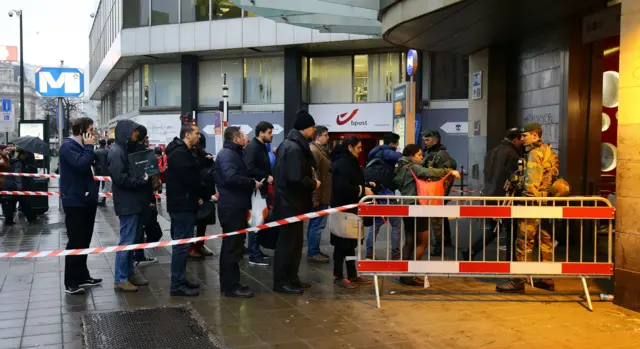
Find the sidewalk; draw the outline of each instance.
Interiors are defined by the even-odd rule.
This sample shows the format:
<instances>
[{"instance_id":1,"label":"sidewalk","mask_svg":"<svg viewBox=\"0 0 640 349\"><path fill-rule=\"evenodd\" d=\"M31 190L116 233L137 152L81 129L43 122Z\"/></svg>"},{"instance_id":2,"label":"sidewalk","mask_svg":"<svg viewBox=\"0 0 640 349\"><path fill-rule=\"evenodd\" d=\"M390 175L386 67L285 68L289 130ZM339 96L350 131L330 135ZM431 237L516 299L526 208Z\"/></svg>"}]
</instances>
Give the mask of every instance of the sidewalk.
<instances>
[{"instance_id":1,"label":"sidewalk","mask_svg":"<svg viewBox=\"0 0 640 349\"><path fill-rule=\"evenodd\" d=\"M231 348L612 348L637 348L640 344L640 315L606 302L597 301L598 285L591 283L595 312L590 312L578 303L581 289L580 280L559 280L553 293L527 288L527 295L503 295L494 293L495 281L466 278L430 278L432 288L425 290L401 286L389 277L385 282L381 309L376 309L373 286L352 290L336 290L332 285L331 264L308 264L304 255L300 268L300 277L315 285L302 296L281 295L272 292L272 270L267 267L249 266L246 258L241 262L242 282L256 291L256 297L247 301L221 297L218 278L218 257L188 262L189 278L202 283L201 295L194 298L169 297L170 251L162 248L151 251L160 263L140 268L150 285L133 294L121 294L113 290L113 272L114 254L88 256L91 276L103 278L104 283L83 296L66 295L63 291L63 258L0 260L0 348L40 347L53 348L82 348L82 331L80 316L88 312L146 308L189 303L204 319L218 337ZM66 241L63 218L59 211L57 198L50 198L50 211L38 225L28 226L23 222L13 227L0 227L0 251L32 251L64 248ZM118 220L111 207L98 209L92 246L116 245L118 241ZM167 240L169 225L165 211L159 219ZM219 251L220 240L206 242L215 251ZM208 234L220 233L218 226L209 228ZM326 243L322 250L330 253L331 247Z\"/></svg>"}]
</instances>

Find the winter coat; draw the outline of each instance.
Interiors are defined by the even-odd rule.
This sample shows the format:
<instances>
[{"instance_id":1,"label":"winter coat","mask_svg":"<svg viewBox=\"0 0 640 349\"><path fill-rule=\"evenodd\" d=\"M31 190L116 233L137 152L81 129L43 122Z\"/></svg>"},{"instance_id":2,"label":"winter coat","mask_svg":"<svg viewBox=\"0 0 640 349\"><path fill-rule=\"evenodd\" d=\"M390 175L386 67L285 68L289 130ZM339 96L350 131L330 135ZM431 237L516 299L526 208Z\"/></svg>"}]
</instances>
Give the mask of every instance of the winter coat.
<instances>
[{"instance_id":1,"label":"winter coat","mask_svg":"<svg viewBox=\"0 0 640 349\"><path fill-rule=\"evenodd\" d=\"M363 171L358 162L358 159L351 154L346 146L341 145L334 148L330 155L331 161L331 169L333 181L332 186L331 207L337 207L350 204L358 203L361 198L364 197L365 189L365 179ZM348 212L357 213L357 209L354 208Z\"/></svg>"},{"instance_id":2,"label":"winter coat","mask_svg":"<svg viewBox=\"0 0 640 349\"><path fill-rule=\"evenodd\" d=\"M167 212L196 212L199 206L198 200L207 198L201 187L200 166L197 157L184 141L176 137L166 148L167 160L166 182L167 194Z\"/></svg>"},{"instance_id":3,"label":"winter coat","mask_svg":"<svg viewBox=\"0 0 640 349\"><path fill-rule=\"evenodd\" d=\"M444 169L448 169L457 170L457 164L455 160L448 153L445 146L441 144L437 144L427 149L423 152L423 157L422 166L426 168ZM452 186L454 182L454 177L450 176L445 182L445 195L449 195Z\"/></svg>"},{"instance_id":4,"label":"winter coat","mask_svg":"<svg viewBox=\"0 0 640 349\"><path fill-rule=\"evenodd\" d=\"M411 169L417 178L425 180L439 180L452 170L443 168L426 168L422 166L409 157L402 157L398 162L396 169L396 175L394 178L394 183L403 196L417 196L416 184L413 176L410 170Z\"/></svg>"},{"instance_id":5,"label":"winter coat","mask_svg":"<svg viewBox=\"0 0 640 349\"><path fill-rule=\"evenodd\" d=\"M219 193L218 206L221 208L246 210L251 208L251 198L252 194L255 189L255 180L249 176L243 157L243 150L241 145L228 141L224 141L222 150L218 152L215 163L215 181Z\"/></svg>"},{"instance_id":6,"label":"winter coat","mask_svg":"<svg viewBox=\"0 0 640 349\"><path fill-rule=\"evenodd\" d=\"M98 201L98 190L94 180L91 165L94 161L94 145L88 144L83 145L71 138L65 138L62 142L60 149L60 184L61 198L63 207L82 207L92 205L96 205Z\"/></svg>"},{"instance_id":7,"label":"winter coat","mask_svg":"<svg viewBox=\"0 0 640 349\"><path fill-rule=\"evenodd\" d=\"M122 120L117 123L115 131L115 141L107 156L109 172L111 176L113 184L112 186L114 207L116 215L121 216L143 213L149 206L148 185L147 181L140 177L134 177L129 161L128 156L130 152L135 152L137 145L129 141L132 132L140 126L140 125L130 120Z\"/></svg>"},{"instance_id":8,"label":"winter coat","mask_svg":"<svg viewBox=\"0 0 640 349\"><path fill-rule=\"evenodd\" d=\"M513 142L507 139L503 139L499 145L493 149L485 156L484 163L484 196L504 196L506 193L504 186L506 181L517 168L518 160L524 156Z\"/></svg>"},{"instance_id":9,"label":"winter coat","mask_svg":"<svg viewBox=\"0 0 640 349\"><path fill-rule=\"evenodd\" d=\"M108 166L107 159L109 150L106 147L95 150L94 155L94 172L96 176L109 176Z\"/></svg>"},{"instance_id":10,"label":"winter coat","mask_svg":"<svg viewBox=\"0 0 640 349\"><path fill-rule=\"evenodd\" d=\"M323 205L328 205L331 203L332 191L332 178L331 167L332 165L326 150L321 147L314 142L310 143L310 149L315 160L316 166L316 177L321 183L320 187L313 192L313 201Z\"/></svg>"},{"instance_id":11,"label":"winter coat","mask_svg":"<svg viewBox=\"0 0 640 349\"><path fill-rule=\"evenodd\" d=\"M11 164L8 156L2 155L0 155L0 172L11 172ZM0 176L0 188L4 188L5 177L6 176ZM0 150L3 150L7 147L3 145L0 145Z\"/></svg>"},{"instance_id":12,"label":"winter coat","mask_svg":"<svg viewBox=\"0 0 640 349\"><path fill-rule=\"evenodd\" d=\"M259 182L263 180L263 185L260 191L263 197L266 197L268 188L267 179L272 173L267 146L254 137L244 151L243 160L246 167L248 176Z\"/></svg>"},{"instance_id":13,"label":"winter coat","mask_svg":"<svg viewBox=\"0 0 640 349\"><path fill-rule=\"evenodd\" d=\"M312 167L314 163L314 159L309 146L309 141L297 130L291 130L286 138L278 148L276 156L276 164L274 174L275 191L274 206L274 219L281 219L312 211L312 197L313 193L316 188L316 182L313 176L313 172Z\"/></svg>"},{"instance_id":14,"label":"winter coat","mask_svg":"<svg viewBox=\"0 0 640 349\"><path fill-rule=\"evenodd\" d=\"M378 145L369 153L367 162L369 162L376 158L380 158L391 167L395 167L398 161L402 158L402 154L392 147L388 145Z\"/></svg>"}]
</instances>

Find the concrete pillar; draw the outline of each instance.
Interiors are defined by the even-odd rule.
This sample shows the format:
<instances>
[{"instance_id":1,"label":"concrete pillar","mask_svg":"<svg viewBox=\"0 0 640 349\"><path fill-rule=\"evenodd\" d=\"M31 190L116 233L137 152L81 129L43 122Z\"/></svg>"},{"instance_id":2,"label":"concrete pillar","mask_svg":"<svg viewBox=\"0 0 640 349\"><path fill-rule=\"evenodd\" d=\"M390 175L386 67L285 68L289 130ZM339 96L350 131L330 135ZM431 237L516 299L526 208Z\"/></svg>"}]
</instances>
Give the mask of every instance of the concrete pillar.
<instances>
[{"instance_id":1,"label":"concrete pillar","mask_svg":"<svg viewBox=\"0 0 640 349\"><path fill-rule=\"evenodd\" d=\"M499 144L503 138L508 127L507 122L507 68L505 51L501 48L494 47L482 49L469 55L469 106L468 110L469 144L469 170L469 184L473 190L483 187L484 183L483 173L484 159L486 152ZM481 96L478 100L473 98L473 75L478 72L482 72Z\"/></svg>"},{"instance_id":2,"label":"concrete pillar","mask_svg":"<svg viewBox=\"0 0 640 349\"><path fill-rule=\"evenodd\" d=\"M620 70L619 90L617 176L616 181L617 189L615 251L615 303L627 308L640 311L640 155L640 73L640 5L640 1L622 1L621 19Z\"/></svg>"},{"instance_id":3,"label":"concrete pillar","mask_svg":"<svg viewBox=\"0 0 640 349\"><path fill-rule=\"evenodd\" d=\"M284 87L285 91L284 102L284 127L285 137L292 128L295 120L295 116L298 110L299 110L308 106L302 102L302 55L299 49L293 48L285 48L284 55L285 60L284 77Z\"/></svg>"}]
</instances>

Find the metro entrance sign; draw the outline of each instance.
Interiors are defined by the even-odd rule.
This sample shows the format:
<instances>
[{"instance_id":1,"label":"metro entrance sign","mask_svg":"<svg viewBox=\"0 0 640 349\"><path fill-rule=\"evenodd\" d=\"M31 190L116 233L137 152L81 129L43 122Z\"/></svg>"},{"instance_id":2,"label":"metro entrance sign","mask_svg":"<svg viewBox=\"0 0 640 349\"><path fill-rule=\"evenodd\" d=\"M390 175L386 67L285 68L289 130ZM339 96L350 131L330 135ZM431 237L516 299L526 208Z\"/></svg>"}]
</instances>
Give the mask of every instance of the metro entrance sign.
<instances>
[{"instance_id":1,"label":"metro entrance sign","mask_svg":"<svg viewBox=\"0 0 640 349\"><path fill-rule=\"evenodd\" d=\"M0 118L0 132L15 132L15 122L13 114L13 110L12 101L9 99L2 99L1 103Z\"/></svg>"},{"instance_id":2,"label":"metro entrance sign","mask_svg":"<svg viewBox=\"0 0 640 349\"><path fill-rule=\"evenodd\" d=\"M84 94L84 74L82 70L77 68L59 68L38 68L36 71L35 83L36 87L36 92L43 97L51 97L74 98L82 97Z\"/></svg>"}]
</instances>

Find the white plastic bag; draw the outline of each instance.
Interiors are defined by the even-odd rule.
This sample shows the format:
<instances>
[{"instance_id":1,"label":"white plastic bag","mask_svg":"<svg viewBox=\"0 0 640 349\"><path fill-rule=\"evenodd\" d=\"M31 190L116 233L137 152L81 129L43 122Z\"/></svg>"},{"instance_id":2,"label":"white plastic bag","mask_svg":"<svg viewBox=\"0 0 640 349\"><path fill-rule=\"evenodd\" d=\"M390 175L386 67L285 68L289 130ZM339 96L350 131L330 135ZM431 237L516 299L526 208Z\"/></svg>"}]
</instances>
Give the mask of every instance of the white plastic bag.
<instances>
[{"instance_id":1,"label":"white plastic bag","mask_svg":"<svg viewBox=\"0 0 640 349\"><path fill-rule=\"evenodd\" d=\"M353 239L358 239L358 232L360 225L361 221L360 217L352 213L344 212L337 212L332 214L328 218L328 223L330 232L337 236L344 238Z\"/></svg>"},{"instance_id":2,"label":"white plastic bag","mask_svg":"<svg viewBox=\"0 0 640 349\"><path fill-rule=\"evenodd\" d=\"M259 190L255 190L251 200L251 209L249 213L248 222L248 226L253 227L258 226L264 224L265 221L268 214L268 208L266 203L266 199L263 198Z\"/></svg>"}]
</instances>

